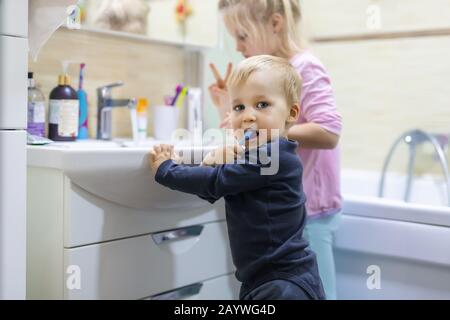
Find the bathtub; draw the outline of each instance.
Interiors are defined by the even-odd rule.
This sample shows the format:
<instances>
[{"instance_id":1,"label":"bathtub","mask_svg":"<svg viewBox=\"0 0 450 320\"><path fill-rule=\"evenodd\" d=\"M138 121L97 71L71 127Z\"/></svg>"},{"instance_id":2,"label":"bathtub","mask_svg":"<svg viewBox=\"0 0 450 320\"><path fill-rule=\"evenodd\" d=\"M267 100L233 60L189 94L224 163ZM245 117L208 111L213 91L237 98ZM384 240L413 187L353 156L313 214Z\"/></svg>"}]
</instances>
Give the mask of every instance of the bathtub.
<instances>
[{"instance_id":1,"label":"bathtub","mask_svg":"<svg viewBox=\"0 0 450 320\"><path fill-rule=\"evenodd\" d=\"M337 274L337 289L338 299L450 299L450 212L445 195L444 181L431 177L425 177L414 181L410 204L402 201L402 193L404 189L405 177L400 175L389 175L386 181L386 198L377 198L380 173L373 172L345 170L342 173L342 190L344 200L342 222L335 236L334 249Z\"/></svg>"}]
</instances>

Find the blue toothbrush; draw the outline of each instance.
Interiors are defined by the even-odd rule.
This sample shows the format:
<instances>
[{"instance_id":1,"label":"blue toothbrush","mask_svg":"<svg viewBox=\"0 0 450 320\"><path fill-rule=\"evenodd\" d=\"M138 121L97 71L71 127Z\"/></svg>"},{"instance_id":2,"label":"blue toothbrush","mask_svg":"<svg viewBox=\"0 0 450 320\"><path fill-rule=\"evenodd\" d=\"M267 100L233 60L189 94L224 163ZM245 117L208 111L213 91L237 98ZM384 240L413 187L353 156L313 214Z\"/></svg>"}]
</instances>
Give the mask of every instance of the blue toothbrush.
<instances>
[{"instance_id":1,"label":"blue toothbrush","mask_svg":"<svg viewBox=\"0 0 450 320\"><path fill-rule=\"evenodd\" d=\"M80 63L79 86L78 93L77 91L79 102L79 130L77 139L88 139L88 106L87 93L83 88L85 63Z\"/></svg>"},{"instance_id":2,"label":"blue toothbrush","mask_svg":"<svg viewBox=\"0 0 450 320\"><path fill-rule=\"evenodd\" d=\"M245 131L244 135L239 142L239 143L244 149L244 151L246 147L245 146L246 142L258 136L258 131L257 131L253 129L248 129L250 130Z\"/></svg>"}]
</instances>

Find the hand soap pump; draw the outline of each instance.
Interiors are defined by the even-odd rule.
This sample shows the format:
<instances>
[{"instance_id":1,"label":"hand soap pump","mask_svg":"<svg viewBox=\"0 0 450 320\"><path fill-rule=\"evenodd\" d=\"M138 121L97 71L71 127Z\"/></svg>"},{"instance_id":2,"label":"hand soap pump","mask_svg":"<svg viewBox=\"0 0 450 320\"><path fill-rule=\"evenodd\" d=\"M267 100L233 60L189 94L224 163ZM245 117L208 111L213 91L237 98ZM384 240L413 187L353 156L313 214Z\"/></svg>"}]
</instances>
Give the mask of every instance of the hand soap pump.
<instances>
[{"instance_id":1,"label":"hand soap pump","mask_svg":"<svg viewBox=\"0 0 450 320\"><path fill-rule=\"evenodd\" d=\"M71 61L62 61L63 73L58 78L58 86L51 91L49 99L49 139L56 141L75 141L78 134L79 110L79 102L76 90L70 86L70 78L68 74L68 66Z\"/></svg>"}]
</instances>

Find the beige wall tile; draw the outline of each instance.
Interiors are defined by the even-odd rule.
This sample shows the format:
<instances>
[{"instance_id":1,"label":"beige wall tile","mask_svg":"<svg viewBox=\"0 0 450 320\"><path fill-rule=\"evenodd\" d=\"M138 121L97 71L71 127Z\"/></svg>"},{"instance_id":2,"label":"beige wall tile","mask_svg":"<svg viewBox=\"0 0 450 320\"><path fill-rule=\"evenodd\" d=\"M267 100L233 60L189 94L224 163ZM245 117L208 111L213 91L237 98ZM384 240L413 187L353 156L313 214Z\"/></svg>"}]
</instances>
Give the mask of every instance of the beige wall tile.
<instances>
[{"instance_id":1,"label":"beige wall tile","mask_svg":"<svg viewBox=\"0 0 450 320\"><path fill-rule=\"evenodd\" d=\"M301 0L302 5L308 28L309 34L314 37L326 37L373 33L379 33L403 31L424 30L450 28L450 0L347 0L343 1L329 0ZM370 19L375 17L376 11L368 8L375 5L379 9L380 25L380 29L376 29L368 28L368 21L375 21Z\"/></svg>"}]
</instances>

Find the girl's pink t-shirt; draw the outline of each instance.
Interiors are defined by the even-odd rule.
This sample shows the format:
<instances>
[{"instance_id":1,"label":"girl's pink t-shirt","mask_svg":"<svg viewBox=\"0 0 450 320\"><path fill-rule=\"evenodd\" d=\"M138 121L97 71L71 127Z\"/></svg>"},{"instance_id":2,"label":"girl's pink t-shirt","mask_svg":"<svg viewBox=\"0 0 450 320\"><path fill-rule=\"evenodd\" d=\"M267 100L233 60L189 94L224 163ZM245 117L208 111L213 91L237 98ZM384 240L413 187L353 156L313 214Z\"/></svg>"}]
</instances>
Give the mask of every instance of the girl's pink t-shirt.
<instances>
[{"instance_id":1,"label":"girl's pink t-shirt","mask_svg":"<svg viewBox=\"0 0 450 320\"><path fill-rule=\"evenodd\" d=\"M314 218L339 212L341 209L342 201L340 189L340 150L338 145L335 149L302 149L300 140L298 152L303 164L303 185L307 200L306 205L309 218ZM299 124L314 122L323 128L337 135L340 135L342 126L341 116L337 110L334 94L331 86L331 82L323 64L310 51L308 51L295 55L290 61L301 76L303 82L301 96L301 115L298 121Z\"/></svg>"}]
</instances>

